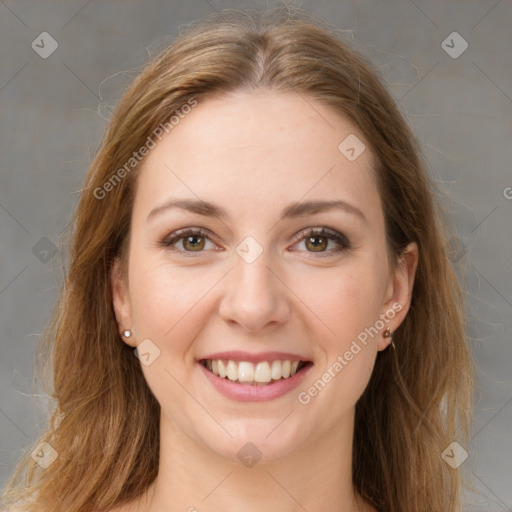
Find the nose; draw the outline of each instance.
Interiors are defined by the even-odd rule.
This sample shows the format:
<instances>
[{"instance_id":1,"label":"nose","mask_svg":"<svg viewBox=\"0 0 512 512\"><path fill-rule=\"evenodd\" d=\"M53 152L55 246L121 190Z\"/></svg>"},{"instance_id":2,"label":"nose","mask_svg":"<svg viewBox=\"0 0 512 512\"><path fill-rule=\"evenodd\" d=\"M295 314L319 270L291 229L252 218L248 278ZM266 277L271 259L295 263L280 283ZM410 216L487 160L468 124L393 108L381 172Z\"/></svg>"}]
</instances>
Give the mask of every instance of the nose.
<instances>
[{"instance_id":1,"label":"nose","mask_svg":"<svg viewBox=\"0 0 512 512\"><path fill-rule=\"evenodd\" d=\"M227 276L226 288L219 306L219 314L227 323L236 324L248 332L259 332L270 326L275 327L286 322L290 315L290 291L283 282L283 278L270 266L270 262L265 251L254 261L249 264L236 254L234 256L233 270Z\"/></svg>"}]
</instances>

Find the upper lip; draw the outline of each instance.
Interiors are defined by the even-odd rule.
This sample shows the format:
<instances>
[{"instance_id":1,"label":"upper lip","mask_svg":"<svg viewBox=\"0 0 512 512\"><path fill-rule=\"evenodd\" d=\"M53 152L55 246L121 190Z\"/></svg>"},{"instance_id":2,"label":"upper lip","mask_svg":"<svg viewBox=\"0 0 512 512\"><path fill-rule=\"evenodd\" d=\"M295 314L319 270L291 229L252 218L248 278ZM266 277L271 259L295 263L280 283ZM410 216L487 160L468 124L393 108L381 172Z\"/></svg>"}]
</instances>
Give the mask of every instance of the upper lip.
<instances>
[{"instance_id":1,"label":"upper lip","mask_svg":"<svg viewBox=\"0 0 512 512\"><path fill-rule=\"evenodd\" d=\"M212 360L231 360L240 362L240 361L256 363L266 361L282 360L299 361L303 361L307 362L311 360L303 356L296 354L284 352L271 351L269 352L251 353L235 350L237 351L226 351L213 353L200 358L198 360L203 360L207 359Z\"/></svg>"}]
</instances>

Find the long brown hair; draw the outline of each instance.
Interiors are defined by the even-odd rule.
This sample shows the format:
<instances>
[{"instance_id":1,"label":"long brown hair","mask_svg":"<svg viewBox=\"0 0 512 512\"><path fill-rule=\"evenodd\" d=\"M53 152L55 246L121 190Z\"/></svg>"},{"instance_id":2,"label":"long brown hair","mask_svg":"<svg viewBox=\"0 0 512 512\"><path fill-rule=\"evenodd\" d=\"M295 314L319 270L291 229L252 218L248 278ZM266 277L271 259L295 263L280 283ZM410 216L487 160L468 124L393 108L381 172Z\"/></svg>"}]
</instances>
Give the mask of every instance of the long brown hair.
<instances>
[{"instance_id":1,"label":"long brown hair","mask_svg":"<svg viewBox=\"0 0 512 512\"><path fill-rule=\"evenodd\" d=\"M436 191L424 167L417 142L393 100L370 65L343 42L324 23L301 11L279 11L264 14L223 11L191 26L176 42L151 61L129 86L111 118L103 143L89 169L70 233L69 267L56 312L40 346L40 358L52 353L53 390L48 391L55 404L45 433L24 456L4 493L4 503L26 502L26 510L42 512L95 512L108 510L141 495L156 478L159 461L159 404L149 390L132 349L121 340L113 310L109 275L115 258L125 256L138 167L125 167L134 153L187 102L240 89L291 92L322 103L347 118L364 134L377 160L376 173L385 216L388 247L395 265L408 242L418 243L419 260L410 310L393 338L396 349L379 353L369 384L357 404L353 456L353 478L356 491L381 512L454 512L461 509L460 472L448 466L440 455L453 440L465 446L470 420L471 364L465 338L464 296L446 248L450 225L442 215ZM59 456L44 470L29 455L40 442L48 442Z\"/></svg>"}]
</instances>

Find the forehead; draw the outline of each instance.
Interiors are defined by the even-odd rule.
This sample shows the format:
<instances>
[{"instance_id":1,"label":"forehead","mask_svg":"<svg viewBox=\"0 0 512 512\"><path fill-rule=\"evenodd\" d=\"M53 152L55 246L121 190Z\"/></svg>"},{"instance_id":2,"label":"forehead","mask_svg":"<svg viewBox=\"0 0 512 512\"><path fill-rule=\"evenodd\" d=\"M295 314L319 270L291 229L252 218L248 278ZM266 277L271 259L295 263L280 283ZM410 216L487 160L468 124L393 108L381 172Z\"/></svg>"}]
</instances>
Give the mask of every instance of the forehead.
<instances>
[{"instance_id":1,"label":"forehead","mask_svg":"<svg viewBox=\"0 0 512 512\"><path fill-rule=\"evenodd\" d=\"M355 150L361 151L364 138L350 121L312 98L297 94L262 91L244 92L240 91L220 97L201 99L150 152L143 163L137 186L136 208L146 213L157 204L170 196L208 200L219 203L239 214L245 211L253 211L256 204L261 208L280 208L283 202L318 199L343 199L357 204L361 209L375 210L380 203L373 170L374 158L368 147L352 162L339 148L345 139L360 145Z\"/></svg>"}]
</instances>

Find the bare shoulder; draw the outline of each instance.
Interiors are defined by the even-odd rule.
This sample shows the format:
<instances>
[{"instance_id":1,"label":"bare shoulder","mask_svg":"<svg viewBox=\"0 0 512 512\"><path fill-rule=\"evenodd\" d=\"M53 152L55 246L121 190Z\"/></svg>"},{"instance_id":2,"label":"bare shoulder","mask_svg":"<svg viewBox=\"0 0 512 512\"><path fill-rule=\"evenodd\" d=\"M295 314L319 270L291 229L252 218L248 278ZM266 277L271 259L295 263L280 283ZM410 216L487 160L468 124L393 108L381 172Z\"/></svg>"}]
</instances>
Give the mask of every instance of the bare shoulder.
<instances>
[{"instance_id":1,"label":"bare shoulder","mask_svg":"<svg viewBox=\"0 0 512 512\"><path fill-rule=\"evenodd\" d=\"M134 502L124 503L119 505L113 508L108 510L108 512L144 512L138 505L137 501L132 501Z\"/></svg>"},{"instance_id":2,"label":"bare shoulder","mask_svg":"<svg viewBox=\"0 0 512 512\"><path fill-rule=\"evenodd\" d=\"M153 487L151 485L148 489L144 490L141 494L129 501L121 503L117 505L113 508L108 510L107 512L149 512L151 509L151 499L149 499L153 491Z\"/></svg>"},{"instance_id":3,"label":"bare shoulder","mask_svg":"<svg viewBox=\"0 0 512 512\"><path fill-rule=\"evenodd\" d=\"M137 512L135 511L137 510L134 508L129 506L129 504L124 504L109 510L108 512ZM10 507L8 508L4 508L0 509L0 512L29 512L29 509L25 507ZM141 511L137 511L138 512L142 512Z\"/></svg>"},{"instance_id":4,"label":"bare shoulder","mask_svg":"<svg viewBox=\"0 0 512 512\"><path fill-rule=\"evenodd\" d=\"M128 504L123 504L108 510L108 512L132 512Z\"/></svg>"},{"instance_id":5,"label":"bare shoulder","mask_svg":"<svg viewBox=\"0 0 512 512\"><path fill-rule=\"evenodd\" d=\"M119 505L114 508L108 510L108 512L144 512L142 509L138 507L136 502L126 503ZM27 512L30 510L25 507L14 507L12 506L8 508L0 508L0 512Z\"/></svg>"}]
</instances>

